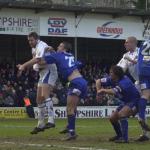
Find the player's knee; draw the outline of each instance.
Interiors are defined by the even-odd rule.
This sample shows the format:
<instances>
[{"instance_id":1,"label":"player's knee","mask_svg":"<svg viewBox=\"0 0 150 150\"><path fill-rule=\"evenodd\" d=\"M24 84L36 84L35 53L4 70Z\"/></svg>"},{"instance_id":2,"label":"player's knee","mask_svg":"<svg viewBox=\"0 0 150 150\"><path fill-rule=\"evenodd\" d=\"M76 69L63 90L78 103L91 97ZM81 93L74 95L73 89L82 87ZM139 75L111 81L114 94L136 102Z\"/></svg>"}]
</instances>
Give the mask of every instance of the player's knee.
<instances>
[{"instance_id":1,"label":"player's knee","mask_svg":"<svg viewBox=\"0 0 150 150\"><path fill-rule=\"evenodd\" d=\"M118 119L117 115L112 115L114 116L110 116L109 121L112 123L116 122Z\"/></svg>"},{"instance_id":2,"label":"player's knee","mask_svg":"<svg viewBox=\"0 0 150 150\"><path fill-rule=\"evenodd\" d=\"M69 107L68 105L67 110L67 115L73 115L75 111L76 110L72 107Z\"/></svg>"},{"instance_id":3,"label":"player's knee","mask_svg":"<svg viewBox=\"0 0 150 150\"><path fill-rule=\"evenodd\" d=\"M142 96L141 97L147 100L150 100L150 90L146 89L144 90L142 90Z\"/></svg>"},{"instance_id":4,"label":"player's knee","mask_svg":"<svg viewBox=\"0 0 150 150\"><path fill-rule=\"evenodd\" d=\"M121 112L122 113L118 113L118 118L121 119L126 117L126 115L125 114Z\"/></svg>"},{"instance_id":5,"label":"player's knee","mask_svg":"<svg viewBox=\"0 0 150 150\"><path fill-rule=\"evenodd\" d=\"M42 96L38 96L36 100L37 104L40 104L44 102L45 98Z\"/></svg>"},{"instance_id":6,"label":"player's knee","mask_svg":"<svg viewBox=\"0 0 150 150\"><path fill-rule=\"evenodd\" d=\"M131 116L133 114L132 109L128 108L123 111L120 111L118 114L119 119L122 118Z\"/></svg>"},{"instance_id":7,"label":"player's knee","mask_svg":"<svg viewBox=\"0 0 150 150\"><path fill-rule=\"evenodd\" d=\"M41 96L40 98L42 102L45 100L45 96Z\"/></svg>"},{"instance_id":8,"label":"player's knee","mask_svg":"<svg viewBox=\"0 0 150 150\"><path fill-rule=\"evenodd\" d=\"M143 98L147 100L150 100L150 95L149 94L145 94L140 97Z\"/></svg>"},{"instance_id":9,"label":"player's knee","mask_svg":"<svg viewBox=\"0 0 150 150\"><path fill-rule=\"evenodd\" d=\"M114 121L112 117L110 117L109 120L111 123Z\"/></svg>"}]
</instances>

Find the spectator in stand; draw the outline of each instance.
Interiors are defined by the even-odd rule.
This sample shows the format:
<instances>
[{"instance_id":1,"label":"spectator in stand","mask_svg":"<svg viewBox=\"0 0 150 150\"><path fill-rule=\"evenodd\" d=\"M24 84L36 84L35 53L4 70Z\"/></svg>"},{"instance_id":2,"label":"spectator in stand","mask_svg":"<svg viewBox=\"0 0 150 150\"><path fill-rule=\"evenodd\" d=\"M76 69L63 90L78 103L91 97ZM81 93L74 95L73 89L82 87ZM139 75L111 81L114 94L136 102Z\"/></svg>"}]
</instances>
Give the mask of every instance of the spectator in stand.
<instances>
[{"instance_id":1,"label":"spectator in stand","mask_svg":"<svg viewBox=\"0 0 150 150\"><path fill-rule=\"evenodd\" d=\"M19 107L24 106L23 98L26 94L27 93L30 99L33 106L37 106L35 101L36 97L36 89L37 85L36 83L38 80L38 76L37 72L33 71L34 70L27 71L20 77L18 79L16 71L17 72L16 68L13 68L14 64L4 63L0 63L0 106L3 106L10 103L10 106L14 106ZM82 75L89 81L88 88L88 96L84 102L85 103L80 103L80 105L85 105L89 106L98 105L118 105L119 101L119 100L113 97L109 96L102 97L101 99L96 99L95 86L95 79L101 78L107 76L107 71L109 67L109 65L107 65L101 62L84 62L85 65L81 70ZM57 97L59 101L58 100L58 105L61 106L65 106L66 104L66 86L63 85L59 83L56 87L55 92L56 95L53 97Z\"/></svg>"}]
</instances>

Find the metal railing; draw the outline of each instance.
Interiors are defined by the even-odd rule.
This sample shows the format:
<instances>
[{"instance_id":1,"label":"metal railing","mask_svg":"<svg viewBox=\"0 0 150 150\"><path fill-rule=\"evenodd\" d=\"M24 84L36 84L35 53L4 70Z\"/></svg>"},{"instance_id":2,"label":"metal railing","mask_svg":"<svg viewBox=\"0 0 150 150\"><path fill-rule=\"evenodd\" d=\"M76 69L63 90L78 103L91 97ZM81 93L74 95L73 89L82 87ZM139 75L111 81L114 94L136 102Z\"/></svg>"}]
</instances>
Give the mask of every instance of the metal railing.
<instances>
[{"instance_id":1,"label":"metal railing","mask_svg":"<svg viewBox=\"0 0 150 150\"><path fill-rule=\"evenodd\" d=\"M83 8L81 7L88 8L112 8L129 9L139 9L150 10L150 0L143 0L143 3L142 1L144 7L142 8L138 7L138 1L140 0L0 0L0 4L11 4L15 5L15 4L19 5L20 4L29 5L29 4L37 6L35 5L47 5L47 6L49 5L69 7L76 7Z\"/></svg>"},{"instance_id":2,"label":"metal railing","mask_svg":"<svg viewBox=\"0 0 150 150\"><path fill-rule=\"evenodd\" d=\"M70 3L77 5L80 5L88 7L101 8L123 8L127 9L132 8L132 9L136 7L135 4L137 1L137 0L132 1L126 0L75 0L77 1L72 0L72 1L70 0Z\"/></svg>"}]
</instances>

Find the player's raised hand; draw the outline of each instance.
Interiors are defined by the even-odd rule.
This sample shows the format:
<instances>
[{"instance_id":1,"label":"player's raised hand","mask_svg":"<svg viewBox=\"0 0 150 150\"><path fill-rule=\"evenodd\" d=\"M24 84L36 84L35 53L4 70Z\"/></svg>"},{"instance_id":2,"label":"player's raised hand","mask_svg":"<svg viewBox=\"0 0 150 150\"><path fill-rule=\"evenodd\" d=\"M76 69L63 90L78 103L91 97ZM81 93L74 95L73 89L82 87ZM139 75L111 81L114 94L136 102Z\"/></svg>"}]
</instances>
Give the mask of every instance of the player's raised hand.
<instances>
[{"instance_id":1,"label":"player's raised hand","mask_svg":"<svg viewBox=\"0 0 150 150\"><path fill-rule=\"evenodd\" d=\"M26 70L25 69L24 65L18 64L17 66L18 70L22 71Z\"/></svg>"},{"instance_id":2,"label":"player's raised hand","mask_svg":"<svg viewBox=\"0 0 150 150\"><path fill-rule=\"evenodd\" d=\"M18 68L17 77L19 77L23 74L22 73L25 69L23 65L19 64L18 63L17 68Z\"/></svg>"}]
</instances>

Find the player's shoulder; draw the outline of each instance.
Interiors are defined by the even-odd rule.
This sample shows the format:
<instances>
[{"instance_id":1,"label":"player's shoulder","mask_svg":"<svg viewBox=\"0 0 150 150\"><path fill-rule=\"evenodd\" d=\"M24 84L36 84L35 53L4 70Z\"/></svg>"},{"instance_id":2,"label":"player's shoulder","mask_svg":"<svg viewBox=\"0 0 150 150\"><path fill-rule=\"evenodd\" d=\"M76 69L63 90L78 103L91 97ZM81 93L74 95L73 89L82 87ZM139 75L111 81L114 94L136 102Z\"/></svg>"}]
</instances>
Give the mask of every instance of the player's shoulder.
<instances>
[{"instance_id":1,"label":"player's shoulder","mask_svg":"<svg viewBox=\"0 0 150 150\"><path fill-rule=\"evenodd\" d=\"M38 43L39 48L40 46L44 46L44 47L48 46L47 43L46 43L43 41L39 40Z\"/></svg>"},{"instance_id":2,"label":"player's shoulder","mask_svg":"<svg viewBox=\"0 0 150 150\"><path fill-rule=\"evenodd\" d=\"M121 81L123 82L127 82L130 81L129 77L125 75L124 75Z\"/></svg>"},{"instance_id":3,"label":"player's shoulder","mask_svg":"<svg viewBox=\"0 0 150 150\"><path fill-rule=\"evenodd\" d=\"M64 55L69 56L73 56L73 54L69 52L64 52L63 51Z\"/></svg>"},{"instance_id":4,"label":"player's shoulder","mask_svg":"<svg viewBox=\"0 0 150 150\"><path fill-rule=\"evenodd\" d=\"M131 83L131 80L126 76L124 76L119 82L120 85L124 87Z\"/></svg>"},{"instance_id":5,"label":"player's shoulder","mask_svg":"<svg viewBox=\"0 0 150 150\"><path fill-rule=\"evenodd\" d=\"M129 52L127 52L123 54L123 58L129 55Z\"/></svg>"},{"instance_id":6,"label":"player's shoulder","mask_svg":"<svg viewBox=\"0 0 150 150\"><path fill-rule=\"evenodd\" d=\"M57 53L58 57L59 57L66 58L64 57L69 57L74 56L70 53L66 52L57 52L58 54Z\"/></svg>"}]
</instances>

